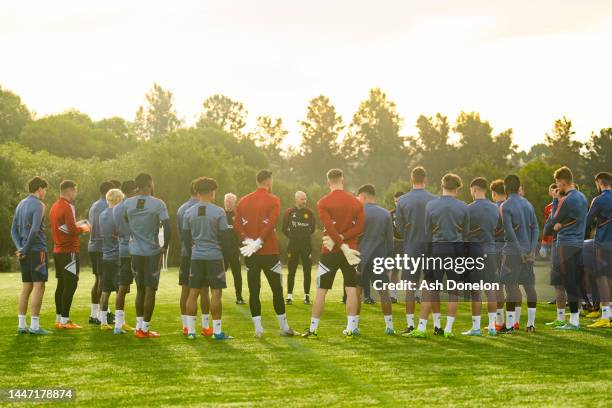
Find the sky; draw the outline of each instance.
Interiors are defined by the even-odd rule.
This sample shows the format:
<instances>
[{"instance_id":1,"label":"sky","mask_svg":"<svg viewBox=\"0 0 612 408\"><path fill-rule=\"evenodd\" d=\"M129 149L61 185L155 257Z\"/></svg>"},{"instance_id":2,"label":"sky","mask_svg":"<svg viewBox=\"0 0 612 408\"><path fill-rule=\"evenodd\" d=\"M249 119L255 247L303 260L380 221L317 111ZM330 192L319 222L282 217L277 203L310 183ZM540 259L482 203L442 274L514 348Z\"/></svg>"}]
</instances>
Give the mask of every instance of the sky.
<instances>
[{"instance_id":1,"label":"sky","mask_svg":"<svg viewBox=\"0 0 612 408\"><path fill-rule=\"evenodd\" d=\"M174 92L177 114L188 124L194 124L205 98L219 92L246 104L251 127L259 114L282 118L293 142L299 139L298 120L305 117L308 100L323 93L329 97L347 123L371 87L381 87L396 104L404 120L403 135L414 135L417 116L442 112L453 122L461 111L477 111L493 125L495 134L512 127L516 143L523 149L541 141L556 119L565 115L573 120L578 139L585 140L593 130L612 126L612 51L612 1L601 0L475 1L319 1L113 1L0 1L0 85L19 94L30 109L42 116L76 108L96 119L119 115L131 121L154 81Z\"/></svg>"}]
</instances>

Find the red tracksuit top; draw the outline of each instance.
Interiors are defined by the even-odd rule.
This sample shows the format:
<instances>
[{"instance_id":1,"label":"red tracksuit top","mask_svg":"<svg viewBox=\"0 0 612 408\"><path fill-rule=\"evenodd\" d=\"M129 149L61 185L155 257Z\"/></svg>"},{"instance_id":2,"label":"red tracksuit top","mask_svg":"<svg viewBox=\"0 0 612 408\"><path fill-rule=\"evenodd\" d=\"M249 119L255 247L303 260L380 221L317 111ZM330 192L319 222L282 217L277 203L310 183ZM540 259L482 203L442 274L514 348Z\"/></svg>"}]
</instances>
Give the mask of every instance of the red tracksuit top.
<instances>
[{"instance_id":1,"label":"red tracksuit top","mask_svg":"<svg viewBox=\"0 0 612 408\"><path fill-rule=\"evenodd\" d=\"M340 245L345 243L352 249L358 249L358 239L362 235L365 223L365 214L363 204L354 196L342 190L333 190L318 201L317 206L319 217L324 227L323 234L331 237L336 244L331 252L341 252ZM329 253L330 251L322 246L321 253Z\"/></svg>"},{"instance_id":2,"label":"red tracksuit top","mask_svg":"<svg viewBox=\"0 0 612 408\"><path fill-rule=\"evenodd\" d=\"M550 203L545 206L544 211L544 223L546 223L552 212L552 203ZM542 238L542 244L548 245L552 245L553 241L553 235L543 235Z\"/></svg>"},{"instance_id":3,"label":"red tracksuit top","mask_svg":"<svg viewBox=\"0 0 612 408\"><path fill-rule=\"evenodd\" d=\"M52 237L54 244L53 253L78 253L80 247L79 240L80 228L76 226L75 213L74 207L69 201L61 196L51 207L49 215Z\"/></svg>"},{"instance_id":4,"label":"red tracksuit top","mask_svg":"<svg viewBox=\"0 0 612 408\"><path fill-rule=\"evenodd\" d=\"M254 255L279 255L279 248L275 233L275 227L280 215L280 199L264 188L257 188L255 191L241 198L235 210L234 225L234 229L240 236L242 240L249 238L254 239L261 238L263 241L263 247Z\"/></svg>"}]
</instances>

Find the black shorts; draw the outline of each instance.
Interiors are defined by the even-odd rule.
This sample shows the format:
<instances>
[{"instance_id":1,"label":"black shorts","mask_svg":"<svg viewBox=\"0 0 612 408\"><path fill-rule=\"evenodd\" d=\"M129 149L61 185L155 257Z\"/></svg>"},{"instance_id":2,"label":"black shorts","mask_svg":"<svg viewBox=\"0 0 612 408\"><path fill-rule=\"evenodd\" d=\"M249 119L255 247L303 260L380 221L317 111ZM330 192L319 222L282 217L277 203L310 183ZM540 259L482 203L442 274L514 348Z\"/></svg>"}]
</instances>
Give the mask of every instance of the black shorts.
<instances>
[{"instance_id":1,"label":"black shorts","mask_svg":"<svg viewBox=\"0 0 612 408\"><path fill-rule=\"evenodd\" d=\"M181 286L189 285L190 276L191 260L190 256L181 256L180 260L179 271L179 280L178 284Z\"/></svg>"},{"instance_id":2,"label":"black shorts","mask_svg":"<svg viewBox=\"0 0 612 408\"><path fill-rule=\"evenodd\" d=\"M533 267L533 263L524 263L520 255L516 254L510 254L508 255L502 255L502 264L500 274L500 283L505 284L531 285L535 285L535 275Z\"/></svg>"},{"instance_id":3,"label":"black shorts","mask_svg":"<svg viewBox=\"0 0 612 408\"><path fill-rule=\"evenodd\" d=\"M344 282L344 286L349 287L356 287L357 283L360 278L360 275L356 266L349 265L343 253L339 252L321 254L317 274L317 287L324 289L332 289L334 279L338 268L342 271Z\"/></svg>"},{"instance_id":4,"label":"black shorts","mask_svg":"<svg viewBox=\"0 0 612 408\"><path fill-rule=\"evenodd\" d=\"M555 286L562 286L563 284L559 266L559 261L556 244L553 243L551 253L551 258L550 281L550 285Z\"/></svg>"},{"instance_id":5,"label":"black shorts","mask_svg":"<svg viewBox=\"0 0 612 408\"><path fill-rule=\"evenodd\" d=\"M159 284L161 265L161 254L149 256L140 256L132 255L132 268L137 288L141 289L148 287L157 290Z\"/></svg>"},{"instance_id":6,"label":"black shorts","mask_svg":"<svg viewBox=\"0 0 612 408\"><path fill-rule=\"evenodd\" d=\"M385 269L382 273L374 273L374 257L365 263L360 265L360 269L361 279L358 283L361 287L365 287L371 284L375 290L382 290L382 284L386 284L389 283L389 275Z\"/></svg>"},{"instance_id":7,"label":"black shorts","mask_svg":"<svg viewBox=\"0 0 612 408\"><path fill-rule=\"evenodd\" d=\"M103 256L102 252L88 252L92 269L92 273L97 276L100 276L102 272L101 269L102 258Z\"/></svg>"},{"instance_id":8,"label":"black shorts","mask_svg":"<svg viewBox=\"0 0 612 408\"><path fill-rule=\"evenodd\" d=\"M603 245L595 245L595 261L594 276L605 276L612 279L612 243L607 242Z\"/></svg>"},{"instance_id":9,"label":"black shorts","mask_svg":"<svg viewBox=\"0 0 612 408\"><path fill-rule=\"evenodd\" d=\"M428 256L430 249L430 244L426 243L416 243L404 242L402 253L406 255L410 258L424 258ZM413 271L409 269L402 269L402 274L401 279L407 281L418 283L423 272L424 268L420 267ZM412 265L412 261L408 261L408 266Z\"/></svg>"},{"instance_id":10,"label":"black shorts","mask_svg":"<svg viewBox=\"0 0 612 408\"><path fill-rule=\"evenodd\" d=\"M118 260L103 260L101 265L102 273L101 278L102 292L105 292L109 293L117 290L117 284L119 273L120 264Z\"/></svg>"},{"instance_id":11,"label":"black shorts","mask_svg":"<svg viewBox=\"0 0 612 408\"><path fill-rule=\"evenodd\" d=\"M55 266L56 276L57 279L60 279L66 276L72 276L75 280L79 280L80 268L80 258L79 253L54 253L53 256Z\"/></svg>"},{"instance_id":12,"label":"black shorts","mask_svg":"<svg viewBox=\"0 0 612 408\"><path fill-rule=\"evenodd\" d=\"M500 283L499 270L499 262L497 252L491 252L491 249L480 243L471 242L467 247L467 251L466 256L474 263L474 267L469 270L465 273L464 281L472 283L477 283L482 280L485 283ZM477 268L480 264L478 260L482 261L482 269ZM490 252L486 252L488 248Z\"/></svg>"},{"instance_id":13,"label":"black shorts","mask_svg":"<svg viewBox=\"0 0 612 408\"><path fill-rule=\"evenodd\" d=\"M466 250L464 242L436 242L431 244L430 257L430 268L426 269L424 275L425 280L429 283L439 282L443 285L444 278L458 282L465 281L464 271L460 270L459 268L455 268L456 258L465 257Z\"/></svg>"},{"instance_id":14,"label":"black shorts","mask_svg":"<svg viewBox=\"0 0 612 408\"><path fill-rule=\"evenodd\" d=\"M191 260L189 279L189 287L193 289L198 289L204 287L209 287L212 289L223 289L227 287L225 273L225 269L223 264L223 260Z\"/></svg>"},{"instance_id":15,"label":"black shorts","mask_svg":"<svg viewBox=\"0 0 612 408\"><path fill-rule=\"evenodd\" d=\"M29 251L23 259L20 259L20 266L22 278L22 282L26 283L39 282L46 282L48 279L48 261L46 251Z\"/></svg>"},{"instance_id":16,"label":"black shorts","mask_svg":"<svg viewBox=\"0 0 612 408\"><path fill-rule=\"evenodd\" d=\"M118 281L118 285L123 286L128 286L132 284L134 276L132 269L131 258L129 257L121 257Z\"/></svg>"}]
</instances>

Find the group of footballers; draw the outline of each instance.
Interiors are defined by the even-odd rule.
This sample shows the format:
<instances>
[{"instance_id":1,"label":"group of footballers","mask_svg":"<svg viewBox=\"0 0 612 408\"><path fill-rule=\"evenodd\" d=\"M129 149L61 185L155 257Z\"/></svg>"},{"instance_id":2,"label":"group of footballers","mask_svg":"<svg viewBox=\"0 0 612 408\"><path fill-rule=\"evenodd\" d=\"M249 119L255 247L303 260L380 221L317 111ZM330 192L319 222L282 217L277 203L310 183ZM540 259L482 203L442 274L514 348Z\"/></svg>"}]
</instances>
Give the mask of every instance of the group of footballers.
<instances>
[{"instance_id":1,"label":"group of footballers","mask_svg":"<svg viewBox=\"0 0 612 408\"><path fill-rule=\"evenodd\" d=\"M429 315L433 315L434 334L450 338L461 293L434 285L446 281L498 284L499 289L486 290L489 335L513 333L519 329L523 286L528 306L527 332L535 332L536 298L534 264L536 253L551 257L551 284L556 288L557 320L548 324L558 330L579 330L579 303L585 295L589 273L595 283L602 317L588 327L611 327L609 306L612 284L612 194L610 173L601 172L594 179L600 194L589 204L574 184L572 172L565 166L554 172L555 184L550 187L551 203L545 210L546 220L541 245L534 207L525 199L519 177L513 174L489 184L483 177L474 178L469 187L473 200L469 205L456 198L463 181L452 172L442 177L440 197L426 191L427 177L424 167L415 167L411 174L412 190L395 194L396 208L390 212L376 203L376 188L369 183L360 187L355 195L344 190L344 174L339 168L327 171L327 182L330 192L317 202L317 213L324 230L313 301L310 297L311 237L316 228L314 212L307 208L307 195L299 190L295 196L296 205L285 212L282 231L288 238L288 294L284 300L282 270L275 227L280 217L281 202L272 192L272 171L260 170L256 177L257 190L239 199L231 192L224 196L224 209L214 204L218 187L215 179L200 177L191 182L190 199L178 208L177 220L181 250L179 276L182 330L187 339L195 339L198 304L201 310L201 334L219 340L232 339L222 329L222 290L226 288L226 269L232 268L237 304L243 304L240 254L247 268L248 300L256 337L264 336L260 297L262 271L270 287L281 336L316 338L328 291L332 288L337 270L342 272L345 290L347 321L343 334L348 337L360 336L359 321L363 296L369 299L371 285L379 293L386 334L393 335L392 303L396 303L397 292L387 288L399 280L414 283L405 296L406 328L400 333L407 337L426 338ZM76 222L74 201L78 193L76 182L68 180L60 184L60 196L49 211L57 285L55 296L57 329L77 329L81 327L70 320L70 311L79 276L79 235L90 233L88 251L95 279L91 292L91 312L89 322L120 335L132 330L138 338L160 337L150 327L160 275L161 258L166 254L171 238L171 226L165 202L155 197L153 177L144 173L122 183L113 179L100 185L100 198L91 205L87 220ZM11 232L21 265L23 286L19 300L18 333L49 334L38 322L47 275L47 251L44 222L47 181L35 176L28 184L30 194L17 206ZM310 325L301 335L289 326L284 306L293 302L294 279L300 259L304 270L304 304L313 304ZM460 258L482 259L482 268L460 269L444 261L374 274L375 260L397 256L456 260ZM472 328L462 334L481 337L481 289L467 292L472 308ZM136 328L132 328L125 320L125 298L135 280ZM447 301L446 325L442 328L440 307L443 293ZM415 320L417 286L421 288L419 319ZM111 292L115 292L115 314L108 312ZM31 324L28 329L25 317L31 295ZM582 253L587 244L593 249L590 261ZM596 229L593 239L586 242L594 225ZM565 317L566 302L570 310L569 322ZM490 188L492 200L486 197Z\"/></svg>"}]
</instances>

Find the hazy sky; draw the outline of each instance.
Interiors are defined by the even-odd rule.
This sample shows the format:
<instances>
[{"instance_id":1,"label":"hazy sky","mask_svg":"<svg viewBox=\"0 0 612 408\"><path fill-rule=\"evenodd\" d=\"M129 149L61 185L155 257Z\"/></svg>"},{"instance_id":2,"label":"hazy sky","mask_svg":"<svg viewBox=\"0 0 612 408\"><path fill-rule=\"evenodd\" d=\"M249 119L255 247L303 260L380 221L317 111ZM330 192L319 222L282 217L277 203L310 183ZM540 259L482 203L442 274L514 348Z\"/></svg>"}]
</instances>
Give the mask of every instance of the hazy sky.
<instances>
[{"instance_id":1,"label":"hazy sky","mask_svg":"<svg viewBox=\"0 0 612 408\"><path fill-rule=\"evenodd\" d=\"M256 115L268 114L282 117L293 138L298 134L297 120L304 117L308 99L323 93L329 96L347 123L372 86L381 86L396 103L405 121L404 134L414 134L414 124L419 113L432 115L440 110L453 121L461 110L476 110L493 124L495 133L512 126L517 144L525 148L541 140L556 118L566 115L573 119L579 139L585 139L593 129L612 126L612 1L601 0L475 1L254 1L12 1L0 0L0 85L19 94L27 105L40 116L75 107L96 119L117 115L131 120L145 93L155 81L174 92L178 113L187 123L194 123L204 98L218 92L244 102L250 113L250 125Z\"/></svg>"}]
</instances>

